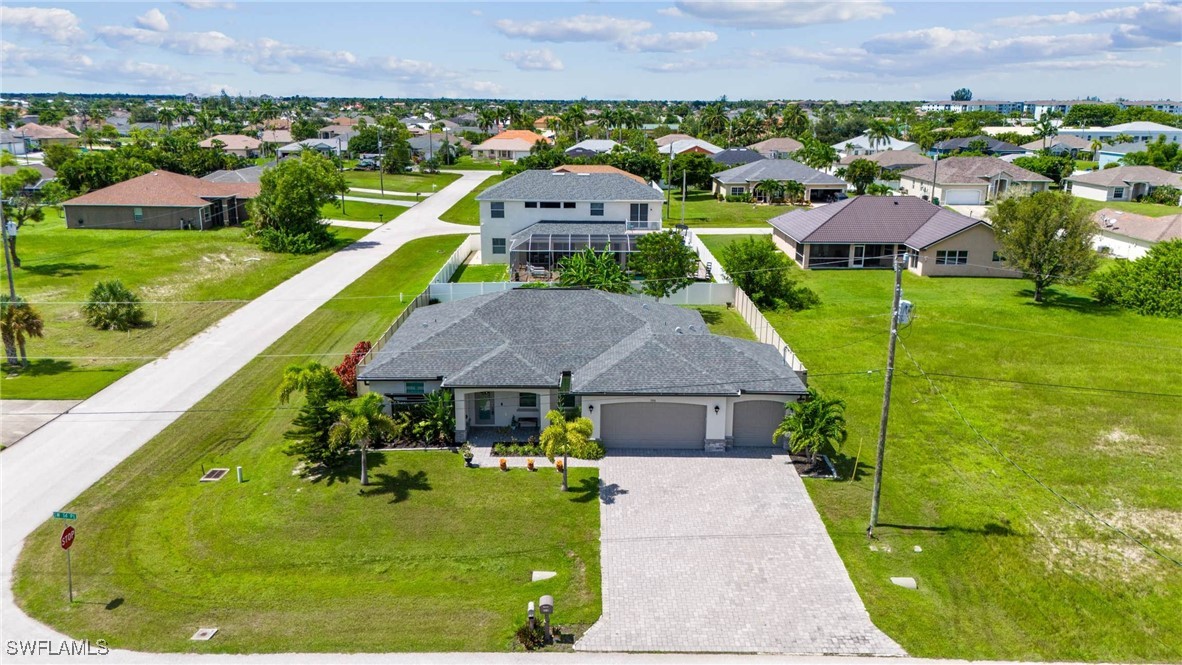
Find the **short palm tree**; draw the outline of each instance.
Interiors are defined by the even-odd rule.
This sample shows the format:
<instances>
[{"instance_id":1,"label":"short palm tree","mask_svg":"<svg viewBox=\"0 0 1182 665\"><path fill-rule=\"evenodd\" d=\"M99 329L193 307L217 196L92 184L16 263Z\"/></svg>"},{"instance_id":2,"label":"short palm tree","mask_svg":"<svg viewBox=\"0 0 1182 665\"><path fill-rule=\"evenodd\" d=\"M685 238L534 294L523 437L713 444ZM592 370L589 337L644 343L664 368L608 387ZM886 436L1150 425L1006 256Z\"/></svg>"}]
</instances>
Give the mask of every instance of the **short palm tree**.
<instances>
[{"instance_id":1,"label":"short palm tree","mask_svg":"<svg viewBox=\"0 0 1182 665\"><path fill-rule=\"evenodd\" d=\"M330 442L335 447L346 445L357 447L361 454L361 466L360 481L362 486L368 485L367 453L373 442L385 435L393 435L398 427L393 418L386 414L382 398L379 394L370 392L351 400L335 403L331 409L339 418L329 431Z\"/></svg>"},{"instance_id":2,"label":"short palm tree","mask_svg":"<svg viewBox=\"0 0 1182 665\"><path fill-rule=\"evenodd\" d=\"M28 337L43 337L44 324L40 314L30 305L18 296L14 299L6 295L0 295L0 333L5 349L7 361L11 367L16 367L19 362L21 366L27 367L28 363L25 346ZM16 354L19 348L19 361Z\"/></svg>"},{"instance_id":3,"label":"short palm tree","mask_svg":"<svg viewBox=\"0 0 1182 665\"><path fill-rule=\"evenodd\" d=\"M806 189L802 183L794 180L789 180L783 183L782 182L784 195L789 201L802 201L806 191Z\"/></svg>"},{"instance_id":4,"label":"short palm tree","mask_svg":"<svg viewBox=\"0 0 1182 665\"><path fill-rule=\"evenodd\" d=\"M630 278L623 270L612 253L606 252L596 253L592 248L586 248L582 252L561 259L559 265L559 285L565 287L588 287L611 293L628 294L633 292Z\"/></svg>"},{"instance_id":5,"label":"short palm tree","mask_svg":"<svg viewBox=\"0 0 1182 665\"><path fill-rule=\"evenodd\" d=\"M806 452L810 463L814 461L817 454L827 446L832 446L835 452L847 438L846 421L844 414L845 402L839 399L829 399L822 396L815 389L810 388L804 400L788 403L786 407L788 414L773 433L773 444L785 437L789 438L789 449L794 453Z\"/></svg>"},{"instance_id":6,"label":"short palm tree","mask_svg":"<svg viewBox=\"0 0 1182 665\"><path fill-rule=\"evenodd\" d=\"M552 461L559 454L563 456L562 481L562 490L566 491L568 487L567 472L569 455L572 450L585 447L593 433L593 424L588 418L580 417L568 421L560 410L551 410L545 415L551 424L540 434L540 442L547 457Z\"/></svg>"},{"instance_id":7,"label":"short palm tree","mask_svg":"<svg viewBox=\"0 0 1182 665\"><path fill-rule=\"evenodd\" d=\"M138 297L118 280L97 282L88 295L88 299L82 308L88 324L99 329L125 331L144 324L144 315Z\"/></svg>"},{"instance_id":8,"label":"short palm tree","mask_svg":"<svg viewBox=\"0 0 1182 665\"><path fill-rule=\"evenodd\" d=\"M753 189L764 196L769 203L783 200L785 188L784 183L780 181L772 179L765 179L756 183Z\"/></svg>"},{"instance_id":9,"label":"short palm tree","mask_svg":"<svg viewBox=\"0 0 1182 665\"><path fill-rule=\"evenodd\" d=\"M1098 139L1093 139L1090 145L1090 148L1092 152L1092 159L1094 160L1098 159L1098 153L1103 147L1103 143Z\"/></svg>"}]
</instances>

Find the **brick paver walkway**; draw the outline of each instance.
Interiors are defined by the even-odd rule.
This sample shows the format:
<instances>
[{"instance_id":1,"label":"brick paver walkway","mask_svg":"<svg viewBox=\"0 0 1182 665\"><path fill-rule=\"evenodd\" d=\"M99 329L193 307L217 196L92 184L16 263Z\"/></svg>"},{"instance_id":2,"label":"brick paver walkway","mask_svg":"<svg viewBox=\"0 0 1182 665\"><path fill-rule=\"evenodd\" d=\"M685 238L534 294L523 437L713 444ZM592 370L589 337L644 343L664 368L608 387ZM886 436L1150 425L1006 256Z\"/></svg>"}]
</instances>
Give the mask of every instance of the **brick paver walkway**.
<instances>
[{"instance_id":1,"label":"brick paver walkway","mask_svg":"<svg viewBox=\"0 0 1182 665\"><path fill-rule=\"evenodd\" d=\"M652 453L609 456L600 462L603 615L574 648L585 651L751 652L795 654L905 655L901 648L873 625L802 483L784 455L754 452L722 455Z\"/></svg>"}]
</instances>

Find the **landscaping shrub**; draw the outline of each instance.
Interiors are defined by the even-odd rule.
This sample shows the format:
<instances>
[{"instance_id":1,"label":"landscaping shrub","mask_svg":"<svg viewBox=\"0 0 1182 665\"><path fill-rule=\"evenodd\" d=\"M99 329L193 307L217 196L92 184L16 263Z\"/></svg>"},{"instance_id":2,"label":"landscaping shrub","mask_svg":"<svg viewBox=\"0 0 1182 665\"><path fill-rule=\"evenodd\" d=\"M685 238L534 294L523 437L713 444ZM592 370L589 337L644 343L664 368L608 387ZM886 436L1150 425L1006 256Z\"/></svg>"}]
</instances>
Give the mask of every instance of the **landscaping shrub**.
<instances>
[{"instance_id":1,"label":"landscaping shrub","mask_svg":"<svg viewBox=\"0 0 1182 665\"><path fill-rule=\"evenodd\" d=\"M145 323L144 314L138 297L118 280L99 281L91 290L82 309L88 324L100 330L113 330L126 331L132 328L141 326Z\"/></svg>"},{"instance_id":2,"label":"landscaping shrub","mask_svg":"<svg viewBox=\"0 0 1182 665\"><path fill-rule=\"evenodd\" d=\"M356 369L358 364L371 348L371 344L364 340L357 343L351 352L347 354L340 364L335 367L333 371L337 375L344 387L349 397L356 397Z\"/></svg>"},{"instance_id":3,"label":"landscaping shrub","mask_svg":"<svg viewBox=\"0 0 1182 665\"><path fill-rule=\"evenodd\" d=\"M541 626L537 624L531 629L527 622L519 628L516 633L516 637L519 643L528 651L531 651L543 647L545 642L545 635Z\"/></svg>"},{"instance_id":4,"label":"landscaping shrub","mask_svg":"<svg viewBox=\"0 0 1182 665\"><path fill-rule=\"evenodd\" d=\"M497 455L518 456L543 456L544 452L541 445L532 441L524 443L514 442L498 442L493 444L493 453Z\"/></svg>"},{"instance_id":5,"label":"landscaping shrub","mask_svg":"<svg viewBox=\"0 0 1182 665\"><path fill-rule=\"evenodd\" d=\"M577 459L590 460L598 460L603 458L606 453L604 447L599 441L589 439L579 443L572 444L571 456Z\"/></svg>"},{"instance_id":6,"label":"landscaping shrub","mask_svg":"<svg viewBox=\"0 0 1182 665\"><path fill-rule=\"evenodd\" d=\"M1118 261L1113 267L1096 275L1094 279L1094 297L1103 304L1114 305L1146 315L1166 317L1182 317L1182 240L1172 240L1157 244L1143 257L1135 261Z\"/></svg>"},{"instance_id":7,"label":"landscaping shrub","mask_svg":"<svg viewBox=\"0 0 1182 665\"><path fill-rule=\"evenodd\" d=\"M720 251L718 257L736 285L744 291L760 309L776 309L784 305L795 310L814 306L820 302L818 295L794 280L791 275L794 264L790 258L776 247L769 236L747 238L730 243Z\"/></svg>"},{"instance_id":8,"label":"landscaping shrub","mask_svg":"<svg viewBox=\"0 0 1182 665\"><path fill-rule=\"evenodd\" d=\"M748 203L752 202L752 195L748 193L742 194L731 194L724 197L724 202L744 203Z\"/></svg>"},{"instance_id":9,"label":"landscaping shrub","mask_svg":"<svg viewBox=\"0 0 1182 665\"><path fill-rule=\"evenodd\" d=\"M1175 206L1179 205L1179 201L1182 196L1182 191L1175 187L1168 185L1164 185L1156 188L1140 199L1141 201L1161 204Z\"/></svg>"},{"instance_id":10,"label":"landscaping shrub","mask_svg":"<svg viewBox=\"0 0 1182 665\"><path fill-rule=\"evenodd\" d=\"M288 234L273 228L262 228L257 231L256 236L262 249L269 252L297 254L298 255L311 254L319 251L331 243L331 232L327 231L312 233Z\"/></svg>"}]
</instances>

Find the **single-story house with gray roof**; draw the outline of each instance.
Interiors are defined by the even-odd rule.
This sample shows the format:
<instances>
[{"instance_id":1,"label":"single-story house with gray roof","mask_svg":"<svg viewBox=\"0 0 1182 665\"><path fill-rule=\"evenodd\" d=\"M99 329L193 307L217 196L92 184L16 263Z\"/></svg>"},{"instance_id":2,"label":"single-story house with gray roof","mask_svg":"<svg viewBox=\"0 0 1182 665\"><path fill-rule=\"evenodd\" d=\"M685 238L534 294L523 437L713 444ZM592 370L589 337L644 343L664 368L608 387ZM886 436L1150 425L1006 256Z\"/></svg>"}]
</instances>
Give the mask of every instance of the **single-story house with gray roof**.
<instances>
[{"instance_id":1,"label":"single-story house with gray roof","mask_svg":"<svg viewBox=\"0 0 1182 665\"><path fill-rule=\"evenodd\" d=\"M498 435L498 429L515 428L518 439L535 434L549 410L565 406L592 420L595 436L609 449L646 448L720 450L727 446L772 446L772 433L785 415L785 404L807 393L804 382L771 345L712 334L697 311L634 297L580 289L516 289L416 309L358 373L358 392L377 392L393 403L417 402L433 390L454 390L457 440Z\"/></svg>"},{"instance_id":2,"label":"single-story house with gray roof","mask_svg":"<svg viewBox=\"0 0 1182 665\"><path fill-rule=\"evenodd\" d=\"M803 268L892 268L894 257L905 252L909 254L908 270L920 276L963 276L1016 277L1017 273L1004 269L998 243L992 227L986 221L965 216L912 196L893 197L859 196L819 208L793 211L768 220L773 229L773 241Z\"/></svg>"},{"instance_id":3,"label":"single-story house with gray roof","mask_svg":"<svg viewBox=\"0 0 1182 665\"><path fill-rule=\"evenodd\" d=\"M847 189L847 183L833 175L822 172L790 159L762 159L713 174L713 193L717 196L727 196L751 194L759 198L763 194L755 190L756 185L763 180L775 180L781 182L796 181L805 186L804 200L819 201L831 199Z\"/></svg>"},{"instance_id":4,"label":"single-story house with gray roof","mask_svg":"<svg viewBox=\"0 0 1182 665\"><path fill-rule=\"evenodd\" d=\"M1166 186L1182 189L1182 175L1151 166L1122 166L1075 174L1063 179L1064 190L1077 197L1100 201L1134 201L1152 192L1159 187Z\"/></svg>"}]
</instances>

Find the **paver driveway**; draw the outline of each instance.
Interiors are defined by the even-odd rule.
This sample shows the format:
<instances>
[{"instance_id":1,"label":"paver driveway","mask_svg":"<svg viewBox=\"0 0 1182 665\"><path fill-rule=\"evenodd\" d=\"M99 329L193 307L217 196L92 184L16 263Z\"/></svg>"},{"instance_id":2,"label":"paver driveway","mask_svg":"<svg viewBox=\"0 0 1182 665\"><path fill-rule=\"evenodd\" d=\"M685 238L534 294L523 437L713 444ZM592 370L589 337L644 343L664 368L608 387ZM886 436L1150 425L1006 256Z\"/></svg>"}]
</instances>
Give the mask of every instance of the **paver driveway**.
<instances>
[{"instance_id":1,"label":"paver driveway","mask_svg":"<svg viewBox=\"0 0 1182 665\"><path fill-rule=\"evenodd\" d=\"M603 616L574 648L586 651L756 652L796 654L905 655L901 648L873 625L802 483L784 455L753 451L721 455L656 453L610 454L600 464Z\"/></svg>"}]
</instances>

